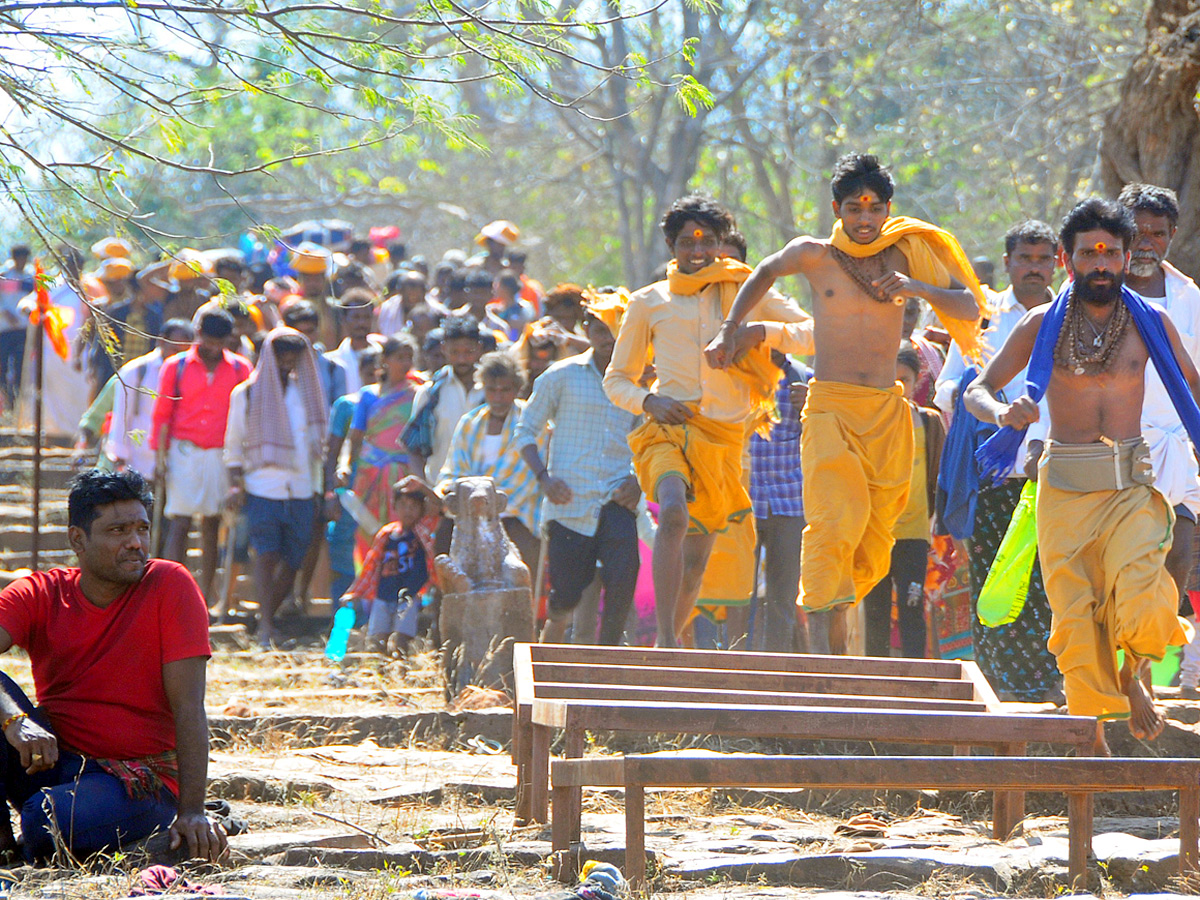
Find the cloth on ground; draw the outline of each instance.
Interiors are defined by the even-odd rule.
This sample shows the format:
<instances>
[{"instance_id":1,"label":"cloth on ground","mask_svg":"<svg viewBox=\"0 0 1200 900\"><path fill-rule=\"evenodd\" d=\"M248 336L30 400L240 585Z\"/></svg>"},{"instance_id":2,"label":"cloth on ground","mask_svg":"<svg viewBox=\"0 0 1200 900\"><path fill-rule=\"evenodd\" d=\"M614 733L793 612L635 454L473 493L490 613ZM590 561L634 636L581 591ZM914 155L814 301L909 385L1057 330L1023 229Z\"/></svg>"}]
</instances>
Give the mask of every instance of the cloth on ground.
<instances>
[{"instance_id":1,"label":"cloth on ground","mask_svg":"<svg viewBox=\"0 0 1200 900\"><path fill-rule=\"evenodd\" d=\"M801 460L804 472L804 505L807 523L802 544L801 605L817 610L860 600L888 573L895 524L908 500L914 448L911 411L899 383L885 389L812 379L802 417Z\"/></svg>"}]
</instances>

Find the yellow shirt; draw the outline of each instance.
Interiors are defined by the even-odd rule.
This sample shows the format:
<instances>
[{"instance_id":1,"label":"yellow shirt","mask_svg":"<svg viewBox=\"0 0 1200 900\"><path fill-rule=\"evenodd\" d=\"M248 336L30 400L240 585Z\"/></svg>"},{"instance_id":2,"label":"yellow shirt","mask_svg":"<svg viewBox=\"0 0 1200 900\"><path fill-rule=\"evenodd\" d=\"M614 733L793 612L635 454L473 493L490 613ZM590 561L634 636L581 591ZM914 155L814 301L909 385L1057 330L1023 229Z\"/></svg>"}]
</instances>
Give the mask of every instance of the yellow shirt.
<instances>
[{"instance_id":1,"label":"yellow shirt","mask_svg":"<svg viewBox=\"0 0 1200 900\"><path fill-rule=\"evenodd\" d=\"M743 422L750 412L751 400L747 387L725 370L712 369L704 361L703 350L719 330L723 317L718 286L711 285L695 295L671 294L665 280L637 290L632 296L617 337L611 361L604 378L604 390L614 404L636 415L643 414L642 403L651 391L639 385L651 347L658 381L653 392L681 402L698 404L698 413L718 422ZM806 355L814 352L812 318L791 301L772 290L752 311L746 321L765 324L767 345L784 353Z\"/></svg>"},{"instance_id":2,"label":"yellow shirt","mask_svg":"<svg viewBox=\"0 0 1200 900\"><path fill-rule=\"evenodd\" d=\"M910 493L908 503L894 527L893 534L897 540L908 539L930 541L930 512L928 508L926 446L926 433L923 419L919 412L913 410L914 453L913 458L913 469L910 484Z\"/></svg>"}]
</instances>

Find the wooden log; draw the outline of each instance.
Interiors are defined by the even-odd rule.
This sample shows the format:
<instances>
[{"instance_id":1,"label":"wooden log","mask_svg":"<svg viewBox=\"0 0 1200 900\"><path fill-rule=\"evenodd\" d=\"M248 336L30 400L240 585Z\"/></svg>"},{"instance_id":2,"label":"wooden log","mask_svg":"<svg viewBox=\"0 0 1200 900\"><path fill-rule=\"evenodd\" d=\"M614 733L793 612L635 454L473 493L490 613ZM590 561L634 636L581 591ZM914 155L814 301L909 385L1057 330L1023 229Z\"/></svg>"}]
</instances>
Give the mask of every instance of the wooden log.
<instances>
[{"instance_id":1,"label":"wooden log","mask_svg":"<svg viewBox=\"0 0 1200 900\"><path fill-rule=\"evenodd\" d=\"M588 663L534 662L533 666L536 682L597 683L618 685L693 688L707 688L726 691L741 690L807 692L853 696L901 697L971 701L975 699L975 689L970 683L959 680L889 676L783 672L672 666L623 665Z\"/></svg>"},{"instance_id":2,"label":"wooden log","mask_svg":"<svg viewBox=\"0 0 1200 900\"><path fill-rule=\"evenodd\" d=\"M1179 797L1179 866L1181 874L1193 873L1200 869L1200 813L1200 786L1194 785L1180 789Z\"/></svg>"},{"instance_id":3,"label":"wooden log","mask_svg":"<svg viewBox=\"0 0 1200 900\"><path fill-rule=\"evenodd\" d=\"M1068 795L1069 841L1069 878L1071 891L1086 892L1087 861L1091 850L1091 815L1090 794L1071 791Z\"/></svg>"},{"instance_id":4,"label":"wooden log","mask_svg":"<svg viewBox=\"0 0 1200 900\"><path fill-rule=\"evenodd\" d=\"M529 818L531 822L544 823L548 821L548 802L549 762L551 735L551 728L532 724L531 745L530 780L529 789L530 797Z\"/></svg>"},{"instance_id":5,"label":"wooden log","mask_svg":"<svg viewBox=\"0 0 1200 900\"><path fill-rule=\"evenodd\" d=\"M644 890L646 883L644 785L637 783L631 783L627 781L625 785L626 847L625 877L633 891Z\"/></svg>"},{"instance_id":6,"label":"wooden log","mask_svg":"<svg viewBox=\"0 0 1200 900\"><path fill-rule=\"evenodd\" d=\"M536 662L551 661L592 664L614 663L655 666L705 667L746 671L817 672L829 674L874 675L892 677L938 678L957 680L963 678L964 666L974 665L965 661L845 656L826 656L814 654L774 653L740 651L719 651L638 647L613 647L565 644L538 644L529 646L532 660Z\"/></svg>"}]
</instances>

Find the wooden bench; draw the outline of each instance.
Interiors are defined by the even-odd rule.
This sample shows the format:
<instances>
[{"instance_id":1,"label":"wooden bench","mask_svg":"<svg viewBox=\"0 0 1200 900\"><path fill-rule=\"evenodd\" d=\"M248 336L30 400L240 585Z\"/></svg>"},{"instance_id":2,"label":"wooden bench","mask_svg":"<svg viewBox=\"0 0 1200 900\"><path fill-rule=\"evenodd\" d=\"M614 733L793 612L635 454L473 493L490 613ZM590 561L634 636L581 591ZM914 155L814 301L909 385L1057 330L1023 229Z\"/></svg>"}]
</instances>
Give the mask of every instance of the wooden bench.
<instances>
[{"instance_id":1,"label":"wooden bench","mask_svg":"<svg viewBox=\"0 0 1200 900\"><path fill-rule=\"evenodd\" d=\"M1068 796L1069 834L1069 873L1072 885L1082 885L1091 848L1093 822L1092 795L1097 792L1157 790L1179 790L1179 871L1197 871L1200 821L1200 760L1186 759L1023 758L863 757L766 756L749 754L701 755L669 753L608 758L556 760L553 764L553 846L562 876L572 874L571 844L580 840L572 818L572 791L586 786L623 788L625 793L626 839L625 876L635 888L645 886L644 792L647 787L725 787L849 789L921 789L1021 791L1058 789Z\"/></svg>"},{"instance_id":2,"label":"wooden bench","mask_svg":"<svg viewBox=\"0 0 1200 900\"><path fill-rule=\"evenodd\" d=\"M587 731L610 731L643 734L692 734L750 738L836 740L951 746L957 755L968 756L973 746L986 748L1001 756L1025 756L1029 741L1063 744L1090 755L1097 725L1092 718L1006 712L973 662L571 645L517 644L514 649L516 700L512 754L518 770L517 822L548 822L550 746L555 730L565 731L564 757L582 758ZM996 794L993 819L996 836L1005 837L1024 815L1024 792L1003 790ZM581 792L573 790L573 828L577 832Z\"/></svg>"}]
</instances>

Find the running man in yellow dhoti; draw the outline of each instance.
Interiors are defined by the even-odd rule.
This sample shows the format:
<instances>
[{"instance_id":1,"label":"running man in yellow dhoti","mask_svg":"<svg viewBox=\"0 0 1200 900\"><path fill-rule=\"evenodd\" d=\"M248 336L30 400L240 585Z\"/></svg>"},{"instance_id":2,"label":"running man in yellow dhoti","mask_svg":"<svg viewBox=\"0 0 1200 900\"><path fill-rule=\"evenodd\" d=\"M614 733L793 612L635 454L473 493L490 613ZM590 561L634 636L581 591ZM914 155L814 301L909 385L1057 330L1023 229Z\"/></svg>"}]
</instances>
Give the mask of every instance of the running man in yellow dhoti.
<instances>
[{"instance_id":1,"label":"running man in yellow dhoti","mask_svg":"<svg viewBox=\"0 0 1200 900\"><path fill-rule=\"evenodd\" d=\"M803 273L812 289L816 355L805 408L801 443L805 514L799 603L811 610L831 609L829 645L834 653L847 653L847 612L889 571L893 526L906 505L913 450L911 414L894 376L906 297L926 299L968 356L977 355L980 344L979 315L987 301L965 253L952 235L928 223L905 217L889 218L894 187L891 177L874 156L851 154L838 160L831 183L836 224L829 240L801 236L762 262L743 284L721 330L706 350L706 361L715 368L732 365L736 357L738 328L752 314L777 277Z\"/></svg>"},{"instance_id":2,"label":"running man in yellow dhoti","mask_svg":"<svg viewBox=\"0 0 1200 900\"><path fill-rule=\"evenodd\" d=\"M653 560L659 646L676 646L693 608L716 534L751 514L751 503L740 474L747 422L758 417L766 423L779 372L770 361L769 348L802 355L812 352L812 320L793 303L775 293L759 310L755 321L741 328L731 338L738 361L731 367L716 370L705 364L703 350L729 313L737 288L752 272L746 264L719 255L723 241L735 229L732 215L713 200L695 195L676 201L662 218L663 233L673 255L667 279L638 290L631 297L604 381L605 392L615 404L648 419L629 436L638 481L649 499L660 504ZM638 385L651 351L658 381L649 389Z\"/></svg>"},{"instance_id":3,"label":"running man in yellow dhoti","mask_svg":"<svg viewBox=\"0 0 1200 900\"><path fill-rule=\"evenodd\" d=\"M994 421L1003 428L979 450L981 466L1002 476L1010 469L1025 426L1039 418L1037 402L1044 395L1049 403L1049 437L1040 461L1037 512L1039 558L1053 618L1048 646L1058 660L1070 713L1097 717L1096 753L1108 754L1102 723L1110 719L1128 719L1133 736L1152 740L1165 725L1148 689L1149 661L1161 659L1168 646L1187 643L1191 627L1177 616L1178 593L1165 565L1175 516L1166 498L1155 488L1149 448L1141 432L1146 363L1151 360L1193 441L1200 437L1200 376L1165 311L1122 286L1136 228L1132 213L1119 204L1094 197L1081 203L1065 217L1060 236L1072 278L1053 303L1030 310L964 396L968 410L983 421ZM1028 364L1025 395L1008 404L997 399L996 391ZM1118 670L1117 650L1125 652L1125 665Z\"/></svg>"}]
</instances>

